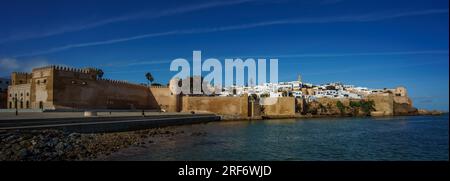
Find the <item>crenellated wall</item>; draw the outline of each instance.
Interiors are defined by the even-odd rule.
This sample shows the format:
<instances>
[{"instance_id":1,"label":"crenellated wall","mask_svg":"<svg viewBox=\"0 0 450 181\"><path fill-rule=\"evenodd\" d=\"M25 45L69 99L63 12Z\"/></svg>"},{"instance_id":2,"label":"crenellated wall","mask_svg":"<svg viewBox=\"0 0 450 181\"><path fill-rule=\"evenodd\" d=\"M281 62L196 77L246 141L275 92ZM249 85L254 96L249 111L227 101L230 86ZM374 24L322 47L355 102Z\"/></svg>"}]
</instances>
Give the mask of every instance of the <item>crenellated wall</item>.
<instances>
[{"instance_id":1,"label":"crenellated wall","mask_svg":"<svg viewBox=\"0 0 450 181\"><path fill-rule=\"evenodd\" d=\"M148 87L129 83L125 81L121 81L105 79L97 79L97 73L98 69L93 68L79 69L60 66L48 66L33 69L32 73L13 73L12 76L16 83L8 89L13 94L19 94L24 91L29 93L30 108L39 109L48 109L52 110L57 109L148 109L158 107L158 105L153 105L151 101L154 97Z\"/></svg>"},{"instance_id":2,"label":"crenellated wall","mask_svg":"<svg viewBox=\"0 0 450 181\"><path fill-rule=\"evenodd\" d=\"M343 111L337 107L338 100L345 107L349 107L350 99L318 99L312 102L307 102L301 99L296 99L292 97L285 97L275 98L274 104L266 104L269 99L263 98L254 102L250 101L248 96L233 97L185 96L173 95L167 86L154 86L150 87L121 81L98 78L99 69L91 68L79 69L60 66L47 66L33 69L31 73L23 73L15 72L11 74L12 85L8 87L7 108L23 108L59 110L60 109L147 109L164 110L170 112L209 112L224 115L244 118L264 116L271 117L282 116L287 117L296 115L296 106L298 113L306 114L310 112L316 112L313 114L334 115L341 115L353 110L347 108ZM403 86L395 89L390 93L380 93L367 96L364 100L373 100L375 110L372 115L386 116L399 115L408 115L417 113L417 109L412 106L412 101L407 96L407 91ZM316 110L314 106L318 107L321 111L309 111ZM308 90L303 90L308 94Z\"/></svg>"},{"instance_id":3,"label":"crenellated wall","mask_svg":"<svg viewBox=\"0 0 450 181\"><path fill-rule=\"evenodd\" d=\"M150 109L150 101L151 94L147 87L140 85L132 84L124 81L120 81L105 79L97 79L95 72L88 70L73 70L65 68L59 69L57 68L53 70L53 103L56 109Z\"/></svg>"},{"instance_id":4,"label":"crenellated wall","mask_svg":"<svg viewBox=\"0 0 450 181\"><path fill-rule=\"evenodd\" d=\"M17 85L31 83L32 75L31 73L19 72L13 72L11 75L11 85Z\"/></svg>"}]
</instances>

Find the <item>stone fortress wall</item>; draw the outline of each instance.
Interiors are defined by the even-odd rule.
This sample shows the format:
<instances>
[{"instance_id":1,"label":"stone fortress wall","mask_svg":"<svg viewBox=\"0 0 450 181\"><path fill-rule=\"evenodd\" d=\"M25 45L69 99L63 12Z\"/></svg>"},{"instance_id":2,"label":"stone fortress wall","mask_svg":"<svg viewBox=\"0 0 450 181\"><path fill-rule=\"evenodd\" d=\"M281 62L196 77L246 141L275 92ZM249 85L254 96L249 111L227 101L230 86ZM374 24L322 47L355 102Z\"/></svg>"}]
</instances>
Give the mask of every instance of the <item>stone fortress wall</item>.
<instances>
[{"instance_id":1,"label":"stone fortress wall","mask_svg":"<svg viewBox=\"0 0 450 181\"><path fill-rule=\"evenodd\" d=\"M167 86L153 86L149 88L152 95L151 97L150 95L150 104L152 109L160 109L169 112L180 112L181 110L181 96L177 95L174 95Z\"/></svg>"},{"instance_id":2,"label":"stone fortress wall","mask_svg":"<svg viewBox=\"0 0 450 181\"><path fill-rule=\"evenodd\" d=\"M63 109L148 109L152 107L150 103L152 95L149 89L145 86L128 83L123 81L119 81L104 79L98 79L94 69L77 69L65 67L52 66L33 69L32 74L12 73L12 86L9 88L11 96L8 97L8 102L13 103L16 94L21 95L23 91L29 93L29 99L30 104L29 108L36 109L58 110Z\"/></svg>"},{"instance_id":3,"label":"stone fortress wall","mask_svg":"<svg viewBox=\"0 0 450 181\"><path fill-rule=\"evenodd\" d=\"M277 97L275 98L263 98L262 97L261 102L265 102L266 100L264 99L276 99L274 100L274 104L262 104L262 113L260 113L264 116L271 117L285 117L294 116L296 112L296 99L293 97Z\"/></svg>"},{"instance_id":4,"label":"stone fortress wall","mask_svg":"<svg viewBox=\"0 0 450 181\"><path fill-rule=\"evenodd\" d=\"M190 111L199 112L215 113L215 114L232 116L241 117L248 117L249 103L247 96L226 97L222 97L194 96L183 96L182 99L182 112L192 112Z\"/></svg>"},{"instance_id":5,"label":"stone fortress wall","mask_svg":"<svg viewBox=\"0 0 450 181\"><path fill-rule=\"evenodd\" d=\"M121 81L98 78L96 68L77 69L57 66L49 66L33 69L31 73L13 73L11 77L11 85L8 89L7 107L11 109L17 108L22 109L68 110L103 109L121 109L125 110L140 109L150 109L168 112L205 112L238 117L255 117L259 116L274 117L278 116L289 117L303 113L316 105L316 115L333 115L342 113L336 105L338 100L347 108L351 99L318 99L311 103L301 98L287 97L280 97L271 105L264 104L264 98L253 101L247 96L187 96L173 95L168 86L155 86L149 87ZM399 87L386 92L369 95L364 100L374 101L374 110L372 115L379 116L405 115L417 112L408 96L405 87Z\"/></svg>"}]
</instances>

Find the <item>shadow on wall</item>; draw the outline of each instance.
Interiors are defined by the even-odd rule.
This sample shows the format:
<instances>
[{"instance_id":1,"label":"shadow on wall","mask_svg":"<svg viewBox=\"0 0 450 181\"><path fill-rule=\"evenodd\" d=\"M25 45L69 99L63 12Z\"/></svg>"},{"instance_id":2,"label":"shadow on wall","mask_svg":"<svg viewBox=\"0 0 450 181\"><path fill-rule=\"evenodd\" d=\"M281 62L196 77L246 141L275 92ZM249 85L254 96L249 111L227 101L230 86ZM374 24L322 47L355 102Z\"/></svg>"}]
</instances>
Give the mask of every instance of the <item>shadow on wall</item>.
<instances>
[{"instance_id":1,"label":"shadow on wall","mask_svg":"<svg viewBox=\"0 0 450 181\"><path fill-rule=\"evenodd\" d=\"M163 111L172 112L180 112L182 104L181 97L180 95L175 95L171 92L169 87L161 86L152 86L151 88L150 86L149 104L151 109L155 109Z\"/></svg>"}]
</instances>

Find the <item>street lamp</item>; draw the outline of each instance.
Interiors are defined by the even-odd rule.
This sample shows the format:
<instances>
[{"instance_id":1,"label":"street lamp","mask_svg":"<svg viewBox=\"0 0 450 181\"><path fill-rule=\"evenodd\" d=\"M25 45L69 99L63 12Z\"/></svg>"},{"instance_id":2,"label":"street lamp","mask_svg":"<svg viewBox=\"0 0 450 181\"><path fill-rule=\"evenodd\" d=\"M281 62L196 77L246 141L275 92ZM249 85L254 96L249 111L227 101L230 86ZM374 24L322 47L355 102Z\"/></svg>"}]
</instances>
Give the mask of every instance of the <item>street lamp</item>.
<instances>
[{"instance_id":1,"label":"street lamp","mask_svg":"<svg viewBox=\"0 0 450 181\"><path fill-rule=\"evenodd\" d=\"M17 101L18 103L17 94L14 98L13 96L13 99L16 111L15 109L15 115L18 116L18 108Z\"/></svg>"}]
</instances>

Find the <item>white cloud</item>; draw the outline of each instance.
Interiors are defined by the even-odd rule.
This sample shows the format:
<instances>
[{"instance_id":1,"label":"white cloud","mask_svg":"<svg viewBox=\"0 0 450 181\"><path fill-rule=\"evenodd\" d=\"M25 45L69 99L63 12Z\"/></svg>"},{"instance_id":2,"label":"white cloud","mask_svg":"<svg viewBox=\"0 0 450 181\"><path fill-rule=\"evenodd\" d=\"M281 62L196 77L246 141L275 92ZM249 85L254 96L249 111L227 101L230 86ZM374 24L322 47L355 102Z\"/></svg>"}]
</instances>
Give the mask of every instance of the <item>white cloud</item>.
<instances>
[{"instance_id":1,"label":"white cloud","mask_svg":"<svg viewBox=\"0 0 450 181\"><path fill-rule=\"evenodd\" d=\"M19 68L20 67L16 59L10 58L4 58L0 59L0 71L3 72L9 70L14 70Z\"/></svg>"},{"instance_id":2,"label":"white cloud","mask_svg":"<svg viewBox=\"0 0 450 181\"><path fill-rule=\"evenodd\" d=\"M0 76L9 76L11 72L30 72L33 68L38 67L49 65L49 64L48 60L42 58L38 58L26 60L20 60L13 58L0 58Z\"/></svg>"},{"instance_id":3,"label":"white cloud","mask_svg":"<svg viewBox=\"0 0 450 181\"><path fill-rule=\"evenodd\" d=\"M290 54L270 55L263 56L266 57L289 58L298 58L307 57L316 58L337 57L345 57L366 56L380 56L401 55L410 55L431 54L449 54L449 50L420 50L418 51L404 51L384 52L373 52L353 53L341 53L331 54L327 53L319 54ZM261 56L253 56L254 57L263 57ZM251 56L247 56L247 57L251 57Z\"/></svg>"}]
</instances>

